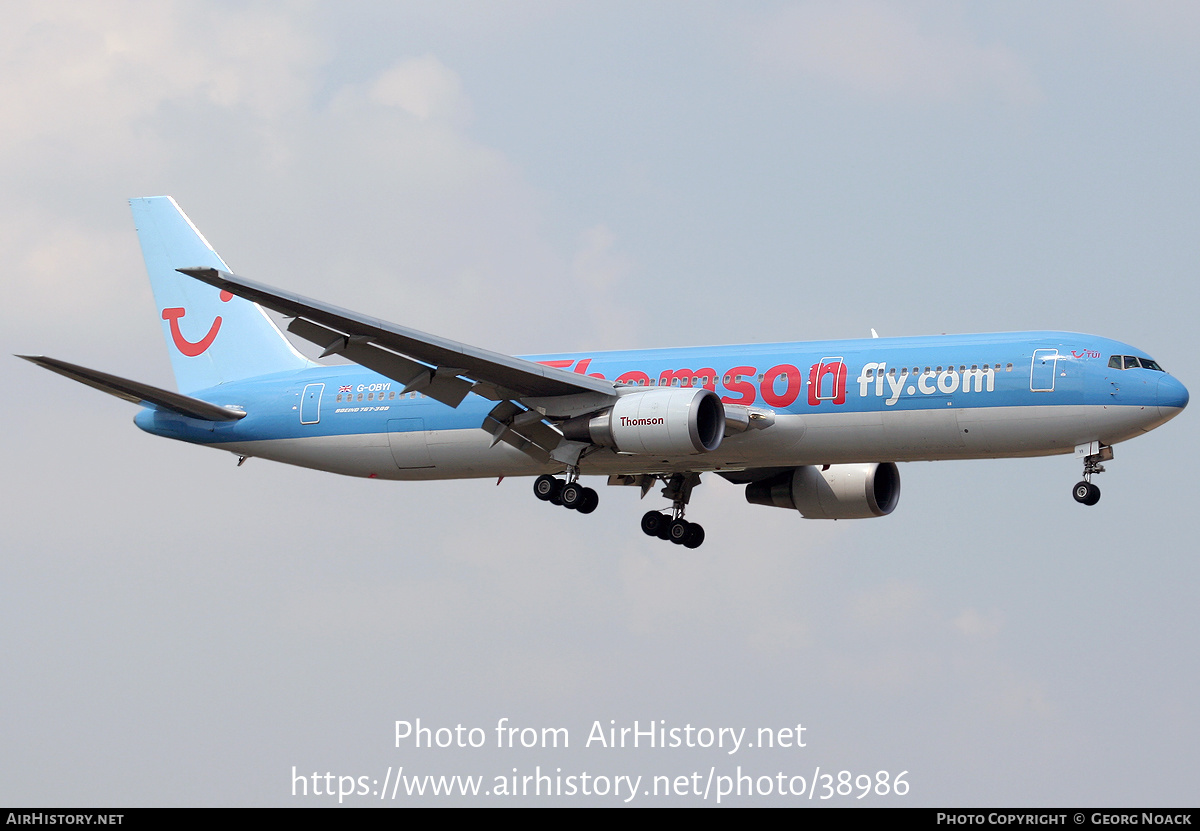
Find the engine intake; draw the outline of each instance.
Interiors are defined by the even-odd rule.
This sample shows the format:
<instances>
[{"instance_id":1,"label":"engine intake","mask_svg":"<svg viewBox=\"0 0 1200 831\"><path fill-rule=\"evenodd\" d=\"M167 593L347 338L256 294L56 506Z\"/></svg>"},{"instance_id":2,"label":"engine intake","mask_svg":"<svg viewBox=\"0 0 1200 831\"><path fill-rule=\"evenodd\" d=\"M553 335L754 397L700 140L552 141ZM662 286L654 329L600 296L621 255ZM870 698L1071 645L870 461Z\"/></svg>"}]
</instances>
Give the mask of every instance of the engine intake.
<instances>
[{"instance_id":1,"label":"engine intake","mask_svg":"<svg viewBox=\"0 0 1200 831\"><path fill-rule=\"evenodd\" d=\"M746 486L746 499L751 503L797 510L806 518L817 519L870 518L890 514L899 502L900 478L896 464L884 463L832 465L826 467L802 466Z\"/></svg>"},{"instance_id":2,"label":"engine intake","mask_svg":"<svg viewBox=\"0 0 1200 831\"><path fill-rule=\"evenodd\" d=\"M596 416L575 418L561 426L563 433L568 439L581 440L633 454L674 456L698 454L717 450L726 431L725 412L721 399L712 391L702 388L660 388L624 395L608 410Z\"/></svg>"}]
</instances>

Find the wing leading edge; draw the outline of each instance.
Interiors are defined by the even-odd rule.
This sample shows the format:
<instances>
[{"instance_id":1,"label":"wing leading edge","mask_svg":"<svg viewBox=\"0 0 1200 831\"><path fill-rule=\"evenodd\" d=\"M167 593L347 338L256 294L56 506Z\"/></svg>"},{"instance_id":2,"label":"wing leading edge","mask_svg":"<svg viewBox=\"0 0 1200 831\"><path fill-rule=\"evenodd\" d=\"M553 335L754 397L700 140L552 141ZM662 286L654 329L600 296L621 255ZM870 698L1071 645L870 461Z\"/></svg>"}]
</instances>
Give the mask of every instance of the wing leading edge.
<instances>
[{"instance_id":1,"label":"wing leading edge","mask_svg":"<svg viewBox=\"0 0 1200 831\"><path fill-rule=\"evenodd\" d=\"M492 433L495 442L504 441L543 462L560 446L577 444L565 441L557 429L541 420L548 416L565 417L595 411L610 405L619 397L613 382L482 349L377 319L256 282L210 267L177 269L182 273L292 318L288 331L323 348L322 357L337 354L403 384L405 392L417 391L451 407L457 407L470 391L499 403L480 426ZM554 457L571 464L576 453L554 453Z\"/></svg>"}]
</instances>

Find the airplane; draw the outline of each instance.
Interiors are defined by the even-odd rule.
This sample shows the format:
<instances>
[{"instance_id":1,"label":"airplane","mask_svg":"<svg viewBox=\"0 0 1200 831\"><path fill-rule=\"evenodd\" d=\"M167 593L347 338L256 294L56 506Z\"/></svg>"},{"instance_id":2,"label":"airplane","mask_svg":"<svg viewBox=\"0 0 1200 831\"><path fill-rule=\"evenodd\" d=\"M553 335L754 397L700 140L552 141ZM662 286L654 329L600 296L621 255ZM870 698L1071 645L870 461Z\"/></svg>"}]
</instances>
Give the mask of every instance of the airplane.
<instances>
[{"instance_id":1,"label":"airplane","mask_svg":"<svg viewBox=\"0 0 1200 831\"><path fill-rule=\"evenodd\" d=\"M1180 414L1190 398L1184 385L1136 347L1094 335L1048 331L654 349L513 357L417 331L236 276L170 196L129 200L179 391L174 392L44 356L17 356L141 406L134 423L148 433L229 451L242 463L251 456L352 476L398 480L533 476L536 498L587 515L599 505L597 491L580 483L583 476L606 475L608 484L640 487L642 498L660 481L671 507L649 511L640 519L643 533L694 549L704 542L704 527L683 517L703 473L715 473L744 488L747 502L798 511L806 519L843 519L888 516L899 504L899 462L1039 456L1073 453L1083 464L1083 479L1072 488L1076 502L1095 506L1101 494L1092 479L1113 456L1113 445L1149 431ZM264 309L289 319L287 332L351 363L325 366L300 354Z\"/></svg>"}]
</instances>

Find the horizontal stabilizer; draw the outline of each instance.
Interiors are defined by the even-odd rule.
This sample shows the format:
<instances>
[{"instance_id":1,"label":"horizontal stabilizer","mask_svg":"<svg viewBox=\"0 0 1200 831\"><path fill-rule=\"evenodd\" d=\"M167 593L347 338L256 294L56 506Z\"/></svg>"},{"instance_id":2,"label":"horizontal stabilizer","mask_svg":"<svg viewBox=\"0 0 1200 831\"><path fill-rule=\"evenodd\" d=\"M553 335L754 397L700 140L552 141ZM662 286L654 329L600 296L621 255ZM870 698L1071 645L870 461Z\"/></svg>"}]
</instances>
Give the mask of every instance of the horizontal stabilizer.
<instances>
[{"instance_id":1,"label":"horizontal stabilizer","mask_svg":"<svg viewBox=\"0 0 1200 831\"><path fill-rule=\"evenodd\" d=\"M244 417L247 413L220 406L201 400L47 357L18 355L22 358L49 370L128 401L176 413L193 418L211 421L233 421Z\"/></svg>"}]
</instances>

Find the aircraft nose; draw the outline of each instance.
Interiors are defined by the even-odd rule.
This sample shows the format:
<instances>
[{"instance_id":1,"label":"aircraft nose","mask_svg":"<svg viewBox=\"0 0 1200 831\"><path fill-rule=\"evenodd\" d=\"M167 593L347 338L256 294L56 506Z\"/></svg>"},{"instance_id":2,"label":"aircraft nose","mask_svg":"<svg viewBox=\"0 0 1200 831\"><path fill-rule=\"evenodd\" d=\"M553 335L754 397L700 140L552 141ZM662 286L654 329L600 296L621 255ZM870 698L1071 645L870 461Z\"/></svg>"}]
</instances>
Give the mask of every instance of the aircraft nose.
<instances>
[{"instance_id":1,"label":"aircraft nose","mask_svg":"<svg viewBox=\"0 0 1200 831\"><path fill-rule=\"evenodd\" d=\"M1178 380L1171 376L1165 376L1158 381L1157 400L1160 416L1170 418L1178 414L1187 404L1189 400L1189 394L1185 386Z\"/></svg>"}]
</instances>

